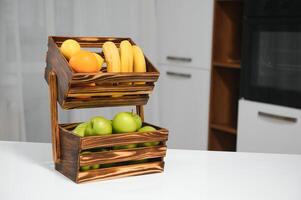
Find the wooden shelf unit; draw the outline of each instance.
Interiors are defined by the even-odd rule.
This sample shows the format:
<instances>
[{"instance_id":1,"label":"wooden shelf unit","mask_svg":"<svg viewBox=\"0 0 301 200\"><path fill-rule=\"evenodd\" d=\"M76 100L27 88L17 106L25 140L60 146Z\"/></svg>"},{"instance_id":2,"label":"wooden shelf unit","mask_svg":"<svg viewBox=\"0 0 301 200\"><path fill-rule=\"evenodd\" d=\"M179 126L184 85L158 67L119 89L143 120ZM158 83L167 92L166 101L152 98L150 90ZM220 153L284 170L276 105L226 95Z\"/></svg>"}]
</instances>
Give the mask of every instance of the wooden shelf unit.
<instances>
[{"instance_id":1,"label":"wooden shelf unit","mask_svg":"<svg viewBox=\"0 0 301 200\"><path fill-rule=\"evenodd\" d=\"M242 15L243 2L236 0L226 0L228 1L215 0L214 15L213 47L212 52L212 62L211 79L210 100L209 127L209 133L208 150L231 151L236 151L236 138L238 104L239 92L241 47Z\"/></svg>"}]
</instances>

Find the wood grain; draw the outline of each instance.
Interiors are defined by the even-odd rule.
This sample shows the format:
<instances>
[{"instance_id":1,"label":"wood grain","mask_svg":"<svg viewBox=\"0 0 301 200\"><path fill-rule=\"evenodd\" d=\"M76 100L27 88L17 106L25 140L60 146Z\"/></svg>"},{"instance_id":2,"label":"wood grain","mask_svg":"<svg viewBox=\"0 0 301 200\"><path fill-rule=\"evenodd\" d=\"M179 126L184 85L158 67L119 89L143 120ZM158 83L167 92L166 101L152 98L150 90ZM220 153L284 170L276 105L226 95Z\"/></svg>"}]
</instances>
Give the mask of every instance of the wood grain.
<instances>
[{"instance_id":1,"label":"wood grain","mask_svg":"<svg viewBox=\"0 0 301 200\"><path fill-rule=\"evenodd\" d=\"M48 79L49 81L49 85L50 105L50 111L51 123L51 127L52 137L51 135L52 141L52 147L53 159L54 163L57 163L59 161L60 157L60 145L58 125L58 118L57 99L57 81L56 76L54 72L50 72L48 75L49 75Z\"/></svg>"},{"instance_id":2,"label":"wood grain","mask_svg":"<svg viewBox=\"0 0 301 200\"><path fill-rule=\"evenodd\" d=\"M119 146L131 144L135 144L147 142L164 141L168 140L168 135L167 131L163 130L155 130L157 131L147 132L142 132L138 133L136 132L132 133L112 134L114 135L104 136L93 136L85 137L81 138L81 148L82 150L94 148L98 147L102 147Z\"/></svg>"},{"instance_id":3,"label":"wood grain","mask_svg":"<svg viewBox=\"0 0 301 200\"><path fill-rule=\"evenodd\" d=\"M88 93L113 92L128 92L147 91L152 91L154 87L154 84L150 85L134 85L130 87L127 85L118 85L118 87L117 87L113 85L108 85L98 86L100 85L92 86L85 86L81 85L77 86L75 85L71 87L68 93L69 94L79 94Z\"/></svg>"},{"instance_id":4,"label":"wood grain","mask_svg":"<svg viewBox=\"0 0 301 200\"><path fill-rule=\"evenodd\" d=\"M106 96L99 98L100 97L95 97L86 99L74 98L67 98L64 102L63 100L62 107L65 109L79 109L84 108L105 107L123 106L140 105L146 105L149 98L149 95L129 95L131 96L114 97L114 98L110 96Z\"/></svg>"},{"instance_id":5,"label":"wood grain","mask_svg":"<svg viewBox=\"0 0 301 200\"><path fill-rule=\"evenodd\" d=\"M136 160L140 160L144 159L155 158L164 157L167 149L166 146L155 146L153 147L144 147L131 149L115 150L99 152L93 152L89 154L80 155L80 166L85 166L97 164L101 164L114 163L127 161Z\"/></svg>"},{"instance_id":6,"label":"wood grain","mask_svg":"<svg viewBox=\"0 0 301 200\"><path fill-rule=\"evenodd\" d=\"M56 74L57 75L58 89L59 89L58 96L59 103L62 104L63 101L66 97L69 86L69 82L72 78L73 73L72 72L68 66L67 60L63 57L54 41L50 36L48 39L48 49L46 58L46 62L47 66L53 70ZM68 67L65 67L63 66L67 66Z\"/></svg>"},{"instance_id":7,"label":"wood grain","mask_svg":"<svg viewBox=\"0 0 301 200\"><path fill-rule=\"evenodd\" d=\"M70 133L65 131L65 129L59 128L60 145L60 149L61 155L59 162L55 163L55 168L64 175L72 180L76 182L77 176L79 169L79 162L80 142L80 138Z\"/></svg>"},{"instance_id":8,"label":"wood grain","mask_svg":"<svg viewBox=\"0 0 301 200\"><path fill-rule=\"evenodd\" d=\"M131 165L122 166L107 168L101 169L91 170L84 172L79 172L77 180L78 183L97 180L105 180L124 177L130 176L134 176L143 174L156 173L162 172L164 167L164 162L154 162L152 163L147 163Z\"/></svg>"},{"instance_id":9,"label":"wood grain","mask_svg":"<svg viewBox=\"0 0 301 200\"><path fill-rule=\"evenodd\" d=\"M142 122L144 121L144 110L143 106L139 105L141 106L136 106L136 110L137 116L138 114L141 118Z\"/></svg>"}]
</instances>

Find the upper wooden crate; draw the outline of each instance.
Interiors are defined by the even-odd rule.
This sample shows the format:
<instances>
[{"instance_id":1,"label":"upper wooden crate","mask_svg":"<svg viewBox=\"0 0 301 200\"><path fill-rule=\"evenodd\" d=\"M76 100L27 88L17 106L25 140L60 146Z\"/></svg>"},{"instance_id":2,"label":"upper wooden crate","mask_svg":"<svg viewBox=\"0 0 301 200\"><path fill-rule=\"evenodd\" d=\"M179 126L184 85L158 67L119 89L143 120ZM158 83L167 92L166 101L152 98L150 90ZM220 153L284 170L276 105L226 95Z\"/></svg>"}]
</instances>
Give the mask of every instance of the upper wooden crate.
<instances>
[{"instance_id":1,"label":"upper wooden crate","mask_svg":"<svg viewBox=\"0 0 301 200\"><path fill-rule=\"evenodd\" d=\"M97 48L98 53L102 56L101 49L105 41L112 41L119 47L121 40L128 40L132 45L136 44L129 38L96 37L67 37L49 36L48 41L48 49L46 59L45 79L48 83L48 76L50 71L54 71L57 77L58 93L58 101L62 108L67 109L80 108L116 106L139 105L145 105L149 99L149 95L152 91L154 87L154 83L159 79L159 72L145 56L147 72L115 73L107 73L105 68L100 73L77 73L69 66L68 62L62 54L59 49L63 42L68 39L73 39L80 43L82 48Z\"/></svg>"}]
</instances>

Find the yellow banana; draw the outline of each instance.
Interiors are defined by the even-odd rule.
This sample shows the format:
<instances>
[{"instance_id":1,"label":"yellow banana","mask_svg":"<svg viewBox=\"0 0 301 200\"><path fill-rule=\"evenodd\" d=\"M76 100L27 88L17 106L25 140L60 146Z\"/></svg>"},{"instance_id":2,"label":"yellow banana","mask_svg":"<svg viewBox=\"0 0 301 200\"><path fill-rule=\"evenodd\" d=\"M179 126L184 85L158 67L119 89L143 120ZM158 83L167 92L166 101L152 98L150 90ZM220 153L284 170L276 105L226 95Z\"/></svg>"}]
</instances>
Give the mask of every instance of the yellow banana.
<instances>
[{"instance_id":1,"label":"yellow banana","mask_svg":"<svg viewBox=\"0 0 301 200\"><path fill-rule=\"evenodd\" d=\"M120 72L120 66L121 68L120 62L120 58L118 49L114 43L110 41L106 42L105 42L102 47L105 58L107 65L107 72Z\"/></svg>"},{"instance_id":2,"label":"yellow banana","mask_svg":"<svg viewBox=\"0 0 301 200\"><path fill-rule=\"evenodd\" d=\"M132 46L133 50L133 58L134 72L146 72L146 64L144 55L140 47L139 47L135 45Z\"/></svg>"},{"instance_id":3,"label":"yellow banana","mask_svg":"<svg viewBox=\"0 0 301 200\"><path fill-rule=\"evenodd\" d=\"M121 68L121 72L133 72L133 51L132 46L129 41L125 40L120 43L120 54Z\"/></svg>"}]
</instances>

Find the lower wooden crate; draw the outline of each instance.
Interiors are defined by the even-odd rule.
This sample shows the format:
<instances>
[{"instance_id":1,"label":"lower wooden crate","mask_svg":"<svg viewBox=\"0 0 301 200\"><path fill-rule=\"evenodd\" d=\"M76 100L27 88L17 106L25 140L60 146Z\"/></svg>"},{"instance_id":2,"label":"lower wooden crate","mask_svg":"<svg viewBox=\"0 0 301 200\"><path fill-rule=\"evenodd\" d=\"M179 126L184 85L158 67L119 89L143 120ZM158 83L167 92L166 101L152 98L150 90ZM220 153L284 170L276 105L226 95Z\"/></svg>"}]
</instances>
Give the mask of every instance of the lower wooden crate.
<instances>
[{"instance_id":1,"label":"lower wooden crate","mask_svg":"<svg viewBox=\"0 0 301 200\"><path fill-rule=\"evenodd\" d=\"M145 132L138 132L114 134L106 136L99 136L79 137L71 132L78 123L74 123L72 124L63 124L59 125L60 151L59 159L55 164L55 168L64 175L77 183L96 180L104 180L116 178L162 172L164 169L164 158L166 154L166 142L168 138L168 130L152 125L157 131ZM121 149L113 150L112 146L120 146L132 144L140 144L147 142L159 142L159 144L155 146L145 147L140 147L129 149ZM91 166L99 163L102 168L85 171L80 171L80 166ZM82 150L91 152L87 154L81 154ZM102 151L94 151L98 148L106 149ZM105 164L110 164L113 166L105 166ZM143 125L151 125L145 123ZM149 161L144 161L146 159Z\"/></svg>"}]
</instances>

